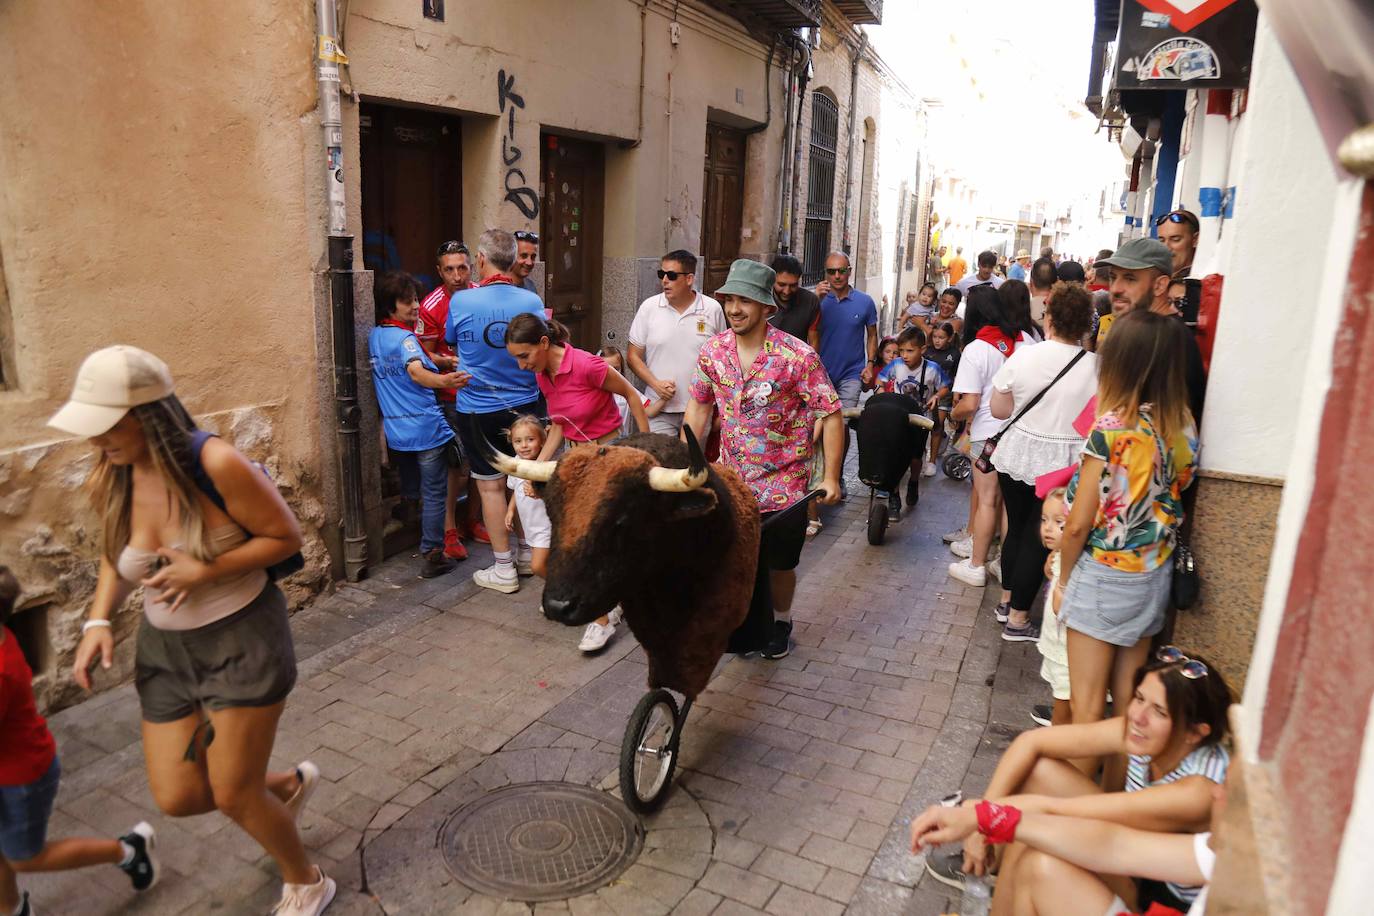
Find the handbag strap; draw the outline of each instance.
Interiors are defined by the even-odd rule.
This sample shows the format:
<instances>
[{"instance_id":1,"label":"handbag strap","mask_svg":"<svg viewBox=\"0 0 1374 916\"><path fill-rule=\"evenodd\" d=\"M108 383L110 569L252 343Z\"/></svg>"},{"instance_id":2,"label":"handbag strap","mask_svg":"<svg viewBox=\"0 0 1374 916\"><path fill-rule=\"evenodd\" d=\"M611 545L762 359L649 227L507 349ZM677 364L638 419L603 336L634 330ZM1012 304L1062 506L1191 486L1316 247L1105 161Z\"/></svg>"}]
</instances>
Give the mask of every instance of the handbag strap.
<instances>
[{"instance_id":1,"label":"handbag strap","mask_svg":"<svg viewBox=\"0 0 1374 916\"><path fill-rule=\"evenodd\" d=\"M1041 390L996 433L991 437L991 441L995 443L999 441L1003 434L1015 424L1028 412L1035 407L1046 394L1085 356L1087 351L1080 348L1079 352L1071 359L1049 383Z\"/></svg>"}]
</instances>

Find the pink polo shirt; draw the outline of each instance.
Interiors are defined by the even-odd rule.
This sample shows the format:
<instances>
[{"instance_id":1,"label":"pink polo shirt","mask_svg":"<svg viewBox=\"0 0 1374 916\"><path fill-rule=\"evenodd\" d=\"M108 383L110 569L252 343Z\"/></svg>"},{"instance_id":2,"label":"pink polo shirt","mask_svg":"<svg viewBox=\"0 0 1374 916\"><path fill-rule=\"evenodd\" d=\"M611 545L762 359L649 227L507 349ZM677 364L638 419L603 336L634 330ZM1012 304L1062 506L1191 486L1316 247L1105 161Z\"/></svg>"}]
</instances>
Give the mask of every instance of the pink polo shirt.
<instances>
[{"instance_id":1,"label":"pink polo shirt","mask_svg":"<svg viewBox=\"0 0 1374 916\"><path fill-rule=\"evenodd\" d=\"M537 373L538 385L547 402L551 422L561 426L566 439L577 442L593 441L619 429L621 422L620 413L612 394L602 388L609 368L603 358L570 346L565 347L564 356L555 376L551 380L545 371Z\"/></svg>"}]
</instances>

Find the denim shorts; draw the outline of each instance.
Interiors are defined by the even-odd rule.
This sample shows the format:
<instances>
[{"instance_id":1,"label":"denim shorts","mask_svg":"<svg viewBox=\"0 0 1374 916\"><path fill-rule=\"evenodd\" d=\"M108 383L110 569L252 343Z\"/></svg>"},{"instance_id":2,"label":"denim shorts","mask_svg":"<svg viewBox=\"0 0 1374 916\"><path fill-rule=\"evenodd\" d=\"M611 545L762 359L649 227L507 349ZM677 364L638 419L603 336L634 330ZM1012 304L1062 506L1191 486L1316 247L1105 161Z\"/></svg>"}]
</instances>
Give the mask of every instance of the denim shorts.
<instances>
[{"instance_id":1,"label":"denim shorts","mask_svg":"<svg viewBox=\"0 0 1374 916\"><path fill-rule=\"evenodd\" d=\"M31 859L40 854L46 845L48 825L60 781L61 769L58 757L54 755L53 761L44 775L34 782L22 786L0 787L0 856L11 861L23 861Z\"/></svg>"},{"instance_id":2,"label":"denim shorts","mask_svg":"<svg viewBox=\"0 0 1374 916\"><path fill-rule=\"evenodd\" d=\"M1154 570L1143 572L1127 572L1099 563L1085 552L1075 564L1059 612L1065 626L1103 642L1122 647L1132 647L1143 638L1155 635L1163 629L1169 599L1173 565L1172 558Z\"/></svg>"}]
</instances>

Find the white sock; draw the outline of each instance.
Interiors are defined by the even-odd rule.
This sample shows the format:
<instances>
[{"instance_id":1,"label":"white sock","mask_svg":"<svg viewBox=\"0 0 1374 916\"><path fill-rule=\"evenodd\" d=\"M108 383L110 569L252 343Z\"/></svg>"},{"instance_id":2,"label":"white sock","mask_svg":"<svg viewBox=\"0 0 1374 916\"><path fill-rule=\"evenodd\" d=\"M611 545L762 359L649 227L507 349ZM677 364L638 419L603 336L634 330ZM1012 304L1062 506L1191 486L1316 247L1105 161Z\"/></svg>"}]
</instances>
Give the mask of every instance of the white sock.
<instances>
[{"instance_id":1,"label":"white sock","mask_svg":"<svg viewBox=\"0 0 1374 916\"><path fill-rule=\"evenodd\" d=\"M136 852L132 845L121 839L119 841L121 849L123 853L123 857L118 864L121 868L126 867L131 864L136 854Z\"/></svg>"},{"instance_id":2,"label":"white sock","mask_svg":"<svg viewBox=\"0 0 1374 916\"><path fill-rule=\"evenodd\" d=\"M494 551L495 564L497 572L504 576L509 575L514 575L514 566L512 558L512 552L509 550L505 551Z\"/></svg>"}]
</instances>

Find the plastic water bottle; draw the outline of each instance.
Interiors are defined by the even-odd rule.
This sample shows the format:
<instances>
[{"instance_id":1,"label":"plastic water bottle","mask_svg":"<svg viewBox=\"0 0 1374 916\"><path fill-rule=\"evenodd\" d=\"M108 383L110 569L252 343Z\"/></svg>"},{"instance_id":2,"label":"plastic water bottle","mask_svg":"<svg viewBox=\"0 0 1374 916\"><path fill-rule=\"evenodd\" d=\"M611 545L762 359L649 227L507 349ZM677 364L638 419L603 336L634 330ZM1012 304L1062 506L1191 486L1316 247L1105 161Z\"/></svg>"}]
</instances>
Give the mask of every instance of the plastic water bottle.
<instances>
[{"instance_id":1,"label":"plastic water bottle","mask_svg":"<svg viewBox=\"0 0 1374 916\"><path fill-rule=\"evenodd\" d=\"M992 891L986 877L971 875L965 875L964 888L959 910L959 916L987 916L990 912Z\"/></svg>"}]
</instances>

